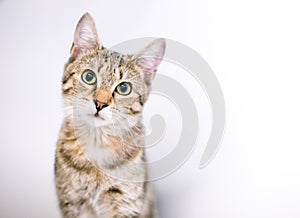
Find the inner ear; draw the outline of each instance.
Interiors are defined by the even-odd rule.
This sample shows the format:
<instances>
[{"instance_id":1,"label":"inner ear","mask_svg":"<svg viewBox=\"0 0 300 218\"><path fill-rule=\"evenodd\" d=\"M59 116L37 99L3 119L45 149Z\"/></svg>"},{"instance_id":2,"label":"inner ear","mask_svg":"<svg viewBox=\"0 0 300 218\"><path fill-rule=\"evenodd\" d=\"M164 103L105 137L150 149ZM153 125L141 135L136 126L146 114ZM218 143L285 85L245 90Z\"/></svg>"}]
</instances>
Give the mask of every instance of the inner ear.
<instances>
[{"instance_id":1,"label":"inner ear","mask_svg":"<svg viewBox=\"0 0 300 218\"><path fill-rule=\"evenodd\" d=\"M74 39L73 44L71 50L71 57L77 58L87 53L101 48L101 45L98 38L96 26L92 17L89 13L85 13L80 19L76 27L76 29L74 35Z\"/></svg>"},{"instance_id":2,"label":"inner ear","mask_svg":"<svg viewBox=\"0 0 300 218\"><path fill-rule=\"evenodd\" d=\"M133 61L134 59L136 65L140 70L144 79L144 81L148 84L150 84L155 75L156 72L162 60L165 53L166 43L165 44L165 39L156 39L135 55L133 57Z\"/></svg>"}]
</instances>

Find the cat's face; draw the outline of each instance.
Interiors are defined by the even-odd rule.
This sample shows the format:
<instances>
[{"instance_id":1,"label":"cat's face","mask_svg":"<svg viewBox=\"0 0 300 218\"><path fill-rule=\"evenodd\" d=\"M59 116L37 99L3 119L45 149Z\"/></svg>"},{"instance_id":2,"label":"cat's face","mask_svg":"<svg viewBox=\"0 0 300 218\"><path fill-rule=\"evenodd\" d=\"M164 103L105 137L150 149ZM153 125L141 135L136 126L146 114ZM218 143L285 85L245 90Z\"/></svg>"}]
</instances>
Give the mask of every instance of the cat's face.
<instances>
[{"instance_id":1,"label":"cat's face","mask_svg":"<svg viewBox=\"0 0 300 218\"><path fill-rule=\"evenodd\" d=\"M165 48L165 40L159 39L154 41L135 55L124 55L103 48L99 42L94 22L90 15L86 14L80 19L76 29L74 40L71 52L71 58L65 69L62 85L66 116L72 116L77 125L96 127L112 127L115 129L120 129L129 128L135 125L140 120L143 106L148 97L151 82L160 63L164 54Z\"/></svg>"},{"instance_id":2,"label":"cat's face","mask_svg":"<svg viewBox=\"0 0 300 218\"><path fill-rule=\"evenodd\" d=\"M104 49L97 54L89 56L87 60L76 63L72 66L68 67L68 71L73 73L71 81L68 85L72 85L72 92L67 93L66 98L68 99L69 113L71 112L76 122L84 122L96 127L111 125L120 125L127 121L128 124L135 125L141 114L143 105L148 95L148 86L145 82L140 72L134 68L131 57L118 54ZM65 82L62 87L68 87Z\"/></svg>"}]
</instances>

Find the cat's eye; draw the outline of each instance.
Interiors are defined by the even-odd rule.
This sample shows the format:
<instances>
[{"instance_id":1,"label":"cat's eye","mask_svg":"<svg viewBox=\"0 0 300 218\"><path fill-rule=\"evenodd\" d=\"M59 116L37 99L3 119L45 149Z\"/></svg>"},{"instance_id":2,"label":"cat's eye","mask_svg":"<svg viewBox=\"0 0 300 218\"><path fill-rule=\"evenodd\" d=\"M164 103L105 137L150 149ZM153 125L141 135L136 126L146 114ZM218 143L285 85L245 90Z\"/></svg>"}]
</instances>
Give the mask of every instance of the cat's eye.
<instances>
[{"instance_id":1,"label":"cat's eye","mask_svg":"<svg viewBox=\"0 0 300 218\"><path fill-rule=\"evenodd\" d=\"M95 84L97 79L95 73L91 70L88 69L83 72L81 77L84 82L89 85L91 85Z\"/></svg>"},{"instance_id":2,"label":"cat's eye","mask_svg":"<svg viewBox=\"0 0 300 218\"><path fill-rule=\"evenodd\" d=\"M116 92L121 95L126 96L124 95L129 95L131 93L132 87L131 89L131 84L127 82L123 82L119 84L116 88Z\"/></svg>"}]
</instances>

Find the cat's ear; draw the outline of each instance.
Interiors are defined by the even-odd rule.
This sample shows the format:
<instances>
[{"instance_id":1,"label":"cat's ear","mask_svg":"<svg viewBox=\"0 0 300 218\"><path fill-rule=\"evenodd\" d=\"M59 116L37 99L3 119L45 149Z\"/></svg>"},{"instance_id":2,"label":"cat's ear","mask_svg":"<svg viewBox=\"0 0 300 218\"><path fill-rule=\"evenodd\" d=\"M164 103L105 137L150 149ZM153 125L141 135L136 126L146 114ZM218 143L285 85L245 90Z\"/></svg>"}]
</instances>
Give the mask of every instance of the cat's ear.
<instances>
[{"instance_id":1,"label":"cat's ear","mask_svg":"<svg viewBox=\"0 0 300 218\"><path fill-rule=\"evenodd\" d=\"M150 84L155 75L158 68L162 60L165 53L166 44L165 39L160 38L153 41L140 51L136 54L133 57L134 61L138 68L142 71L144 79L144 81L148 84Z\"/></svg>"},{"instance_id":2,"label":"cat's ear","mask_svg":"<svg viewBox=\"0 0 300 218\"><path fill-rule=\"evenodd\" d=\"M78 23L74 34L74 39L73 44L71 50L71 56L75 58L76 58L92 50L98 49L102 47L99 41L97 33L96 26L92 17L89 13L85 13L81 18Z\"/></svg>"}]
</instances>

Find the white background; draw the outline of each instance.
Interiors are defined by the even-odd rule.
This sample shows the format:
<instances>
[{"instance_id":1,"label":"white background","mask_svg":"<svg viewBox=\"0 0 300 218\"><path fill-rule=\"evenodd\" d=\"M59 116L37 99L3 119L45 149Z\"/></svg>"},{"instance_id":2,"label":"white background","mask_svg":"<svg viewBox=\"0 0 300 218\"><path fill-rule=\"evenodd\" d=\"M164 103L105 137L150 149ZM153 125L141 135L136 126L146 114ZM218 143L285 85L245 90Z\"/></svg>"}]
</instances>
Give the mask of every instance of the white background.
<instances>
[{"instance_id":1,"label":"white background","mask_svg":"<svg viewBox=\"0 0 300 218\"><path fill-rule=\"evenodd\" d=\"M12 218L59 217L53 180L53 167L55 144L62 119L60 92L60 82L63 66L67 59L75 26L79 18L84 12L89 11L95 18L99 34L104 45L109 47L128 39L149 36L164 37L179 41L195 49L212 67L223 89L227 110L227 126L222 145L216 157L205 169L199 170L198 167L205 140L208 136L210 115L207 102L203 100L198 100L200 122L199 145L186 164L172 175L155 183L156 187L161 218L225 218L300 218L300 144L299 136L300 116L299 89L300 57L300 6L298 1L236 0L187 0L143 1L139 0L113 1L33 1L1 0L0 5L0 65L1 69L0 90L1 101L0 126L1 133L0 150L0 218ZM156 101L154 96L147 107L154 107ZM199 99L203 99L201 92Z\"/></svg>"}]
</instances>

